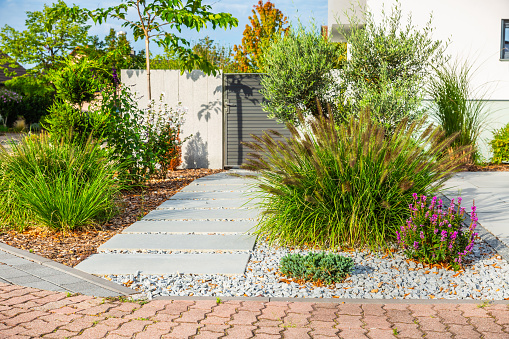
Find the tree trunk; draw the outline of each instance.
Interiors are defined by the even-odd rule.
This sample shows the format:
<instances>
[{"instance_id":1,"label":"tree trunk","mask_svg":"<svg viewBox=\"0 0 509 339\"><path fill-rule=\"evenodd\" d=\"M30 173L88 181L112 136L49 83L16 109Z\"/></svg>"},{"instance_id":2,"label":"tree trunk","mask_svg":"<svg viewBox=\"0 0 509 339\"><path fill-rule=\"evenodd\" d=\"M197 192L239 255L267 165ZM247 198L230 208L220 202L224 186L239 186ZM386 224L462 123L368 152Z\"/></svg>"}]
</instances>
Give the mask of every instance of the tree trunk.
<instances>
[{"instance_id":1,"label":"tree trunk","mask_svg":"<svg viewBox=\"0 0 509 339\"><path fill-rule=\"evenodd\" d=\"M149 56L150 58L149 45L149 38L147 37L145 38L146 52L146 61L147 81L147 85L149 106L150 106L151 96L151 92L150 73L150 61Z\"/></svg>"}]
</instances>

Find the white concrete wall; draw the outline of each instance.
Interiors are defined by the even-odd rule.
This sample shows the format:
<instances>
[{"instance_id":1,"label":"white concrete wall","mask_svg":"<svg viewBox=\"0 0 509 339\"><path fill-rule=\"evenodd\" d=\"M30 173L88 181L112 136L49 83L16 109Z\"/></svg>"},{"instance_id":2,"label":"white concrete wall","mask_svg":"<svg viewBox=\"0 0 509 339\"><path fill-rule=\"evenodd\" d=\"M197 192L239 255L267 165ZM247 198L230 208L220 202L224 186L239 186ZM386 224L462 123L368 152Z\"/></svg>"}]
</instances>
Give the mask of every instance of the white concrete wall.
<instances>
[{"instance_id":1,"label":"white concrete wall","mask_svg":"<svg viewBox=\"0 0 509 339\"><path fill-rule=\"evenodd\" d=\"M164 100L170 107L175 108L179 103L188 109L182 129L182 139L192 135L190 139L184 143L182 153L183 168L205 168L218 169L223 168L223 118L222 107L223 97L222 72L216 76L208 76L200 71L187 72L181 75L179 70L151 70L152 99L158 100L160 95L164 92ZM146 74L144 70L121 70L122 83L130 86L133 91L137 93L137 97L141 97L139 101L140 107L146 107L148 101L147 94Z\"/></svg>"},{"instance_id":2,"label":"white concrete wall","mask_svg":"<svg viewBox=\"0 0 509 339\"><path fill-rule=\"evenodd\" d=\"M492 140L492 131L509 123L509 60L500 60L501 36L501 19L509 19L509 0L488 0L484 1L476 0L428 0L424 1L412 0L399 0L403 13L402 23L406 23L407 15L412 14L412 23L418 27L424 27L432 15L433 38L437 40L451 41L446 52L452 56L452 60L467 61L472 64L476 71L472 83L473 88L487 85L489 103L487 107L488 111L487 128L481 135L482 142L481 148L486 159L491 156L488 151L487 141ZM381 17L382 8L389 13L396 0L364 0L369 11L374 14L375 20ZM329 27L333 30L333 24L337 24L334 13L350 7L352 2L357 4L357 0L329 0Z\"/></svg>"}]
</instances>

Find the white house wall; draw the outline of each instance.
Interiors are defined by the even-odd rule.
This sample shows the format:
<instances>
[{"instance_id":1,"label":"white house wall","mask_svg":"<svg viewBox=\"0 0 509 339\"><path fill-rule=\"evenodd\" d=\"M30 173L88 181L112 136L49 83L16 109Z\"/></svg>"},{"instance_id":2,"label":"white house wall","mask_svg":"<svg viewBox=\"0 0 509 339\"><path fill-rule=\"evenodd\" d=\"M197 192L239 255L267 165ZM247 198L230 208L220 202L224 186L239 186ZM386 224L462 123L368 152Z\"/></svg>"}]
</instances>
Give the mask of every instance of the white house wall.
<instances>
[{"instance_id":1,"label":"white house wall","mask_svg":"<svg viewBox=\"0 0 509 339\"><path fill-rule=\"evenodd\" d=\"M223 148L222 77L221 73L216 76L208 76L200 71L187 72L181 75L179 70L151 70L152 98L157 101L163 93L163 102L167 103L170 107L175 108L180 104L188 109L181 133L181 138L192 137L183 144L182 152L183 168L205 168L218 169L223 168ZM132 91L136 93L140 107L146 107L148 102L147 97L146 74L144 70L121 70L122 83L131 87Z\"/></svg>"},{"instance_id":2,"label":"white house wall","mask_svg":"<svg viewBox=\"0 0 509 339\"><path fill-rule=\"evenodd\" d=\"M509 19L509 0L488 0L484 1L476 0L428 0L424 1L410 0L400 0L403 14L403 23L405 23L409 13L412 15L412 23L416 26L421 28L425 26L432 14L433 39L450 42L446 52L452 56L452 60L467 61L473 64L476 71L472 84L473 88L487 86L490 102L488 106L489 111L488 128L481 136L483 140L481 147L485 156L489 157L487 142L492 139L492 131L501 127L509 122L509 60L500 61L501 35L501 19ZM366 0L366 5L377 21L381 18L382 8L389 13L396 0ZM334 29L333 24L336 24L337 12L342 10L350 4L350 0L329 0L329 29Z\"/></svg>"}]
</instances>

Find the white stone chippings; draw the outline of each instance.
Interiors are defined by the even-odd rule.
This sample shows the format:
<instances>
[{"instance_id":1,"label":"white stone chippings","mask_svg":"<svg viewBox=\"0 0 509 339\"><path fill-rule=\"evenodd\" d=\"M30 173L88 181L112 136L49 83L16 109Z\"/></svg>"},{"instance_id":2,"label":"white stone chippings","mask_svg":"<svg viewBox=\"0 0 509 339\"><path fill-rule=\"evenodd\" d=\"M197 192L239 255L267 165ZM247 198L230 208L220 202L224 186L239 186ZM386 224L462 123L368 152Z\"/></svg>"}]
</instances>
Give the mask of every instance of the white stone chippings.
<instances>
[{"instance_id":1,"label":"white stone chippings","mask_svg":"<svg viewBox=\"0 0 509 339\"><path fill-rule=\"evenodd\" d=\"M139 271L134 275L109 275L105 278L135 289L149 299L159 296L226 296L271 297L330 298L401 299L475 299L480 300L509 298L509 263L498 255L489 245L481 241L474 246L472 254L466 257L468 264L463 272L458 273L450 270L426 267L408 260L401 252L395 253L393 257L384 257L368 251L346 252L336 252L354 260L355 266L351 276L341 283L328 287L317 287L309 283L302 285L293 282L289 283L280 281L281 277L278 273L280 259L288 253L308 253L308 250L293 250L271 247L262 241L258 241L249 261L245 275L239 276L181 274L145 275Z\"/></svg>"}]
</instances>

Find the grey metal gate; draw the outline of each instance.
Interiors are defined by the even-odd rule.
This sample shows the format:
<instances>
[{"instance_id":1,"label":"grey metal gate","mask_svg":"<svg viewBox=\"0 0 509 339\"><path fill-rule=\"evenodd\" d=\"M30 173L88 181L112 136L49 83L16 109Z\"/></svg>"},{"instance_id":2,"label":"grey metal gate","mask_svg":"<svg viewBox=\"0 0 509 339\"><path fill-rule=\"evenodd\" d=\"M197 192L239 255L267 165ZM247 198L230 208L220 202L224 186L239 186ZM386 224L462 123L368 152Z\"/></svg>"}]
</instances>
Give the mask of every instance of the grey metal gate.
<instances>
[{"instance_id":1,"label":"grey metal gate","mask_svg":"<svg viewBox=\"0 0 509 339\"><path fill-rule=\"evenodd\" d=\"M285 136L290 136L290 133L283 124L279 123L276 120L267 118L267 113L262 110L261 105L264 99L262 95L259 91L262 87L260 81L262 74L224 74L224 86L225 120L226 124L225 129L225 149L224 151L225 167L237 167L244 163L250 150L250 149L241 144L242 141L253 141L251 134L261 136L264 130L274 129Z\"/></svg>"}]
</instances>

